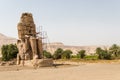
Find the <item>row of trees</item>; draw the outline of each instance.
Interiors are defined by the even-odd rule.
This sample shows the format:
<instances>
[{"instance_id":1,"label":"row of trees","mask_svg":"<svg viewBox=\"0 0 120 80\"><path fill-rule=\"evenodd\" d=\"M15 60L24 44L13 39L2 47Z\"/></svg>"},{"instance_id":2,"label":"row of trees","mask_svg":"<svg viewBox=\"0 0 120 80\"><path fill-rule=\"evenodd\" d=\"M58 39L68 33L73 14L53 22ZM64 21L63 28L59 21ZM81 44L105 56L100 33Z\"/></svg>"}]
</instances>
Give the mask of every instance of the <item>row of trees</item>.
<instances>
[{"instance_id":1,"label":"row of trees","mask_svg":"<svg viewBox=\"0 0 120 80\"><path fill-rule=\"evenodd\" d=\"M46 51L43 52L45 57L47 58L60 59L69 59L75 57L75 56L72 56L72 53L74 53L70 50L63 50L62 48L58 48L54 53L52 56L51 53ZM86 56L85 52L87 51L84 50L80 50L76 56L77 59L78 58L84 58Z\"/></svg>"},{"instance_id":2,"label":"row of trees","mask_svg":"<svg viewBox=\"0 0 120 80\"><path fill-rule=\"evenodd\" d=\"M54 53L53 55L49 52L45 50L43 51L44 57L48 58L59 59L68 59L72 58L85 59L104 59L108 60L115 59L120 59L120 46L119 46L115 44L113 45L108 49L107 48L105 49L99 47L97 48L96 49L95 53L92 55L86 55L86 51L84 50L77 51L79 52L75 55L72 55L73 52L70 50L63 50L62 48L58 48ZM2 60L6 61L11 60L11 59L16 58L18 51L17 46L15 44L12 44L8 45L3 45L1 49L2 56Z\"/></svg>"},{"instance_id":3,"label":"row of trees","mask_svg":"<svg viewBox=\"0 0 120 80\"><path fill-rule=\"evenodd\" d=\"M77 54L73 56L72 53L74 53L70 50L64 50L60 48L59 48L55 51L53 55L50 54L50 52L44 51L47 52L47 56L45 52L44 55L44 56L48 58L59 59L68 59L72 58L85 59L103 59L107 60L116 59L120 59L120 46L119 46L115 44L113 45L108 49L106 48L104 49L99 47L97 48L96 49L95 53L91 55L86 55L86 51L84 50L77 51L79 52ZM49 53L49 57L48 55Z\"/></svg>"},{"instance_id":4,"label":"row of trees","mask_svg":"<svg viewBox=\"0 0 120 80\"><path fill-rule=\"evenodd\" d=\"M97 54L99 59L110 59L108 60L113 59L120 59L120 46L119 46L115 44L113 45L108 49L104 49L100 48L100 47L96 49L96 54Z\"/></svg>"},{"instance_id":5,"label":"row of trees","mask_svg":"<svg viewBox=\"0 0 120 80\"><path fill-rule=\"evenodd\" d=\"M47 58L60 59L70 59L71 57L72 51L70 50L65 50L65 52L62 48L58 48L54 53L52 56L51 53L46 51L46 50L43 52L45 57Z\"/></svg>"}]
</instances>

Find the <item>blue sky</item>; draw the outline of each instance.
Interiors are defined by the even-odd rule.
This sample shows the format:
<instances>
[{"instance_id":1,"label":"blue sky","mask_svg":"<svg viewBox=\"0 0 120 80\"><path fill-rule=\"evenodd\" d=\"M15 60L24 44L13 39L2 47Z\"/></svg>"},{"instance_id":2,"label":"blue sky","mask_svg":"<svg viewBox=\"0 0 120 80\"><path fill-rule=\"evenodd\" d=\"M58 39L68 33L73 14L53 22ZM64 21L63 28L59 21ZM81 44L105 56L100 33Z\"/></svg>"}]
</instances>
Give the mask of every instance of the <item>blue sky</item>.
<instances>
[{"instance_id":1,"label":"blue sky","mask_svg":"<svg viewBox=\"0 0 120 80\"><path fill-rule=\"evenodd\" d=\"M36 27L41 26L42 26L45 31L47 31L48 36L50 40L50 42L62 42L67 45L77 45L81 46L86 45L111 45L115 43L120 45L120 0L0 0L0 33L2 33L8 36L14 37L17 38L17 25L20 19L21 14L25 12L29 12L33 14L35 25L36 23Z\"/></svg>"}]
</instances>

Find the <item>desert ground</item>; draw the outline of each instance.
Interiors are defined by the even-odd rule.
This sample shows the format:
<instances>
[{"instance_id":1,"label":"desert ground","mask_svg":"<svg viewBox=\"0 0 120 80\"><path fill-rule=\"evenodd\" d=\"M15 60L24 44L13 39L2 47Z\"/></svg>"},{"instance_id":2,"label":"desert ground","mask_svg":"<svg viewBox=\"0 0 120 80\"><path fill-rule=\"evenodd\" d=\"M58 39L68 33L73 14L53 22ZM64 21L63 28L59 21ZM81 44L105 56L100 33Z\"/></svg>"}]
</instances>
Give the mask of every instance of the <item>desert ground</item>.
<instances>
[{"instance_id":1,"label":"desert ground","mask_svg":"<svg viewBox=\"0 0 120 80\"><path fill-rule=\"evenodd\" d=\"M76 63L74 64L72 63L70 64L53 67L42 67L38 69L35 69L31 67L27 67L13 66L0 67L0 80L120 80L120 63Z\"/></svg>"}]
</instances>

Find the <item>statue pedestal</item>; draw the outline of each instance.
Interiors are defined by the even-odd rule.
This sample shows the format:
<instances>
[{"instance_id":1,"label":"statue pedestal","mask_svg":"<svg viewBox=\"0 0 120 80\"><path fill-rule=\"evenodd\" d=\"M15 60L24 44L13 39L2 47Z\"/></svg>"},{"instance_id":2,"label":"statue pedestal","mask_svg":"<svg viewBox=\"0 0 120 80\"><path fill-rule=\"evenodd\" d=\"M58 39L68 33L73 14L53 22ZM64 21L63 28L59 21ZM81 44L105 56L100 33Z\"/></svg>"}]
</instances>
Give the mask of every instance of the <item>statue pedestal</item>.
<instances>
[{"instance_id":1,"label":"statue pedestal","mask_svg":"<svg viewBox=\"0 0 120 80\"><path fill-rule=\"evenodd\" d=\"M32 60L26 60L24 63L25 66L40 67L49 67L53 66L53 59L36 59Z\"/></svg>"}]
</instances>

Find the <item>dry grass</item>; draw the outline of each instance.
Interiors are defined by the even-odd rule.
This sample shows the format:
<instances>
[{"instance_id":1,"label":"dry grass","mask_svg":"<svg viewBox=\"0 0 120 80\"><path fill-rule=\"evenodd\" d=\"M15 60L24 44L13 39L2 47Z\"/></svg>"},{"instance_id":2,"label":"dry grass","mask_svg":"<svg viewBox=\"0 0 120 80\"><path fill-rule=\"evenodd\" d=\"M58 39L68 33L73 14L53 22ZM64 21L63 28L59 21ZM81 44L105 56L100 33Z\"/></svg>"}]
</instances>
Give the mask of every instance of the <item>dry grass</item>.
<instances>
[{"instance_id":1,"label":"dry grass","mask_svg":"<svg viewBox=\"0 0 120 80\"><path fill-rule=\"evenodd\" d=\"M69 62L82 63L109 63L107 64L112 63L120 63L120 60L91 60L79 59L73 59L67 60L62 59L58 60L55 60L55 62Z\"/></svg>"}]
</instances>

